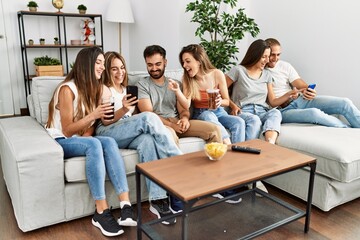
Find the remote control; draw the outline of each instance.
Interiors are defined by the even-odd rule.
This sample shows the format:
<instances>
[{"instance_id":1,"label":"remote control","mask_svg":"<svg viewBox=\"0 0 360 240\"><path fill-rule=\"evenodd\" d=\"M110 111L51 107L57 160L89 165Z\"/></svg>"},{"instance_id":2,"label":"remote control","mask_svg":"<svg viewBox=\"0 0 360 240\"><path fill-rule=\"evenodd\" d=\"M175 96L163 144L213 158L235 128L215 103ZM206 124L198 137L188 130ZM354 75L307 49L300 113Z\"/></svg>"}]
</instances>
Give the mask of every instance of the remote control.
<instances>
[{"instance_id":1,"label":"remote control","mask_svg":"<svg viewBox=\"0 0 360 240\"><path fill-rule=\"evenodd\" d=\"M246 152L250 153L259 154L261 153L261 149L252 148L248 147L237 146L233 145L231 148L233 151Z\"/></svg>"}]
</instances>

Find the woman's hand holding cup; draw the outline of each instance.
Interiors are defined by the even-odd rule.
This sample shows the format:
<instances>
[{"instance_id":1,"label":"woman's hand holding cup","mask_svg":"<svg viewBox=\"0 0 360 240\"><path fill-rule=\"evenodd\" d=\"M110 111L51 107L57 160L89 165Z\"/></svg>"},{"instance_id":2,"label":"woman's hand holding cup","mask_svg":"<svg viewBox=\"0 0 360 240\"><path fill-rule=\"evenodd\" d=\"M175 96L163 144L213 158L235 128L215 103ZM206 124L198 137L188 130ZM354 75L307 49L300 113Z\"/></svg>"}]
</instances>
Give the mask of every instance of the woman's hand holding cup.
<instances>
[{"instance_id":1,"label":"woman's hand holding cup","mask_svg":"<svg viewBox=\"0 0 360 240\"><path fill-rule=\"evenodd\" d=\"M114 113L115 115L114 108L114 97L110 96L106 97L103 97L102 100L102 105L108 105L105 109L105 113L103 119L105 120L109 120L109 121L114 119Z\"/></svg>"},{"instance_id":2,"label":"woman's hand holding cup","mask_svg":"<svg viewBox=\"0 0 360 240\"><path fill-rule=\"evenodd\" d=\"M213 110L218 108L221 104L221 95L219 93L219 89L207 89L208 99L208 108Z\"/></svg>"}]
</instances>

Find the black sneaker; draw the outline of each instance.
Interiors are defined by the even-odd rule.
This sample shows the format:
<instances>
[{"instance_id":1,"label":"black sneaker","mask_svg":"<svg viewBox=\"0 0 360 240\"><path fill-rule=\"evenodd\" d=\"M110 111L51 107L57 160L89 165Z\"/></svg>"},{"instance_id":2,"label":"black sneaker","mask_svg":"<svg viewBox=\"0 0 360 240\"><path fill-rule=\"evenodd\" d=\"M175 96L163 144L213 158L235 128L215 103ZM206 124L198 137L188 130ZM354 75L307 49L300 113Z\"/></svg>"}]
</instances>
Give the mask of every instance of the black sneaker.
<instances>
[{"instance_id":1,"label":"black sneaker","mask_svg":"<svg viewBox=\"0 0 360 240\"><path fill-rule=\"evenodd\" d=\"M125 204L121 210L121 216L118 220L118 224L122 226L137 226L137 223L135 219L134 221L134 216L132 207L130 205L126 204Z\"/></svg>"},{"instance_id":2,"label":"black sneaker","mask_svg":"<svg viewBox=\"0 0 360 240\"><path fill-rule=\"evenodd\" d=\"M178 199L176 197L170 196L170 210L174 213L178 213L183 211L183 203Z\"/></svg>"},{"instance_id":3,"label":"black sneaker","mask_svg":"<svg viewBox=\"0 0 360 240\"><path fill-rule=\"evenodd\" d=\"M95 209L95 213L92 219L92 224L100 229L103 235L108 236L108 237L121 235L124 232L122 228L116 221L111 213L109 209L105 209L102 214L97 213Z\"/></svg>"},{"instance_id":4,"label":"black sneaker","mask_svg":"<svg viewBox=\"0 0 360 240\"><path fill-rule=\"evenodd\" d=\"M158 217L158 219L159 219L166 216L173 215L173 214L169 208L169 205L167 199L160 199L158 200L150 201L150 211ZM176 217L174 217L167 220L162 221L163 224L168 225L175 224L176 222Z\"/></svg>"}]
</instances>

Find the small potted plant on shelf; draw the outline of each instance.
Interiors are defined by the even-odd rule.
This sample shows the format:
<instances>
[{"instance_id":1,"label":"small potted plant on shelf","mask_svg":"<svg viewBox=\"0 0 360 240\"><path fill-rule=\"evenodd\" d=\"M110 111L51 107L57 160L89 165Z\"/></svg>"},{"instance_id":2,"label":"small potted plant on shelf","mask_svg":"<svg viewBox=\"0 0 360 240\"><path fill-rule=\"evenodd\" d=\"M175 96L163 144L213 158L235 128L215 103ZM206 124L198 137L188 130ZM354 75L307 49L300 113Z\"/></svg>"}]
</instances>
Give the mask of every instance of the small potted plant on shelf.
<instances>
[{"instance_id":1,"label":"small potted plant on shelf","mask_svg":"<svg viewBox=\"0 0 360 240\"><path fill-rule=\"evenodd\" d=\"M64 75L63 71L63 67L61 64L60 60L56 58L48 57L46 54L45 56L39 57L34 58L34 62L33 62L36 67L36 76L62 76Z\"/></svg>"},{"instance_id":2,"label":"small potted plant on shelf","mask_svg":"<svg viewBox=\"0 0 360 240\"><path fill-rule=\"evenodd\" d=\"M29 39L28 41L28 45L33 45L34 43L33 39Z\"/></svg>"},{"instance_id":3,"label":"small potted plant on shelf","mask_svg":"<svg viewBox=\"0 0 360 240\"><path fill-rule=\"evenodd\" d=\"M55 45L59 45L59 38L58 37L54 37L54 43Z\"/></svg>"},{"instance_id":4,"label":"small potted plant on shelf","mask_svg":"<svg viewBox=\"0 0 360 240\"><path fill-rule=\"evenodd\" d=\"M39 39L40 45L45 45L45 39L44 38L41 38Z\"/></svg>"},{"instance_id":5,"label":"small potted plant on shelf","mask_svg":"<svg viewBox=\"0 0 360 240\"><path fill-rule=\"evenodd\" d=\"M38 11L37 10L38 4L34 1L29 1L27 7L29 7L29 11L34 12Z\"/></svg>"},{"instance_id":6,"label":"small potted plant on shelf","mask_svg":"<svg viewBox=\"0 0 360 240\"><path fill-rule=\"evenodd\" d=\"M80 14L86 14L87 7L85 5L81 4L79 5L78 5L77 9L78 9Z\"/></svg>"}]
</instances>

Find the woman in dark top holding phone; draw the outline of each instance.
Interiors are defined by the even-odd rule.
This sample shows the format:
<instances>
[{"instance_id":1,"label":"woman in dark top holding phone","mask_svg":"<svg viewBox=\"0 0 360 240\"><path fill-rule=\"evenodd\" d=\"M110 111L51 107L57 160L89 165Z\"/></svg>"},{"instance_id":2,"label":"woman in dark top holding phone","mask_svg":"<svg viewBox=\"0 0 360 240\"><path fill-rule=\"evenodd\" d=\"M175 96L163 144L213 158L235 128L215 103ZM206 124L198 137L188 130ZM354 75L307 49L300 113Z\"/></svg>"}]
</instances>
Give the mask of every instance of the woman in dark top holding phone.
<instances>
[{"instance_id":1,"label":"woman in dark top holding phone","mask_svg":"<svg viewBox=\"0 0 360 240\"><path fill-rule=\"evenodd\" d=\"M118 52L107 52L105 55L105 70L103 74L103 85L102 98L113 97L115 102L114 107L114 112L109 111L109 115L98 123L96 130L96 135L107 136L113 137L117 143L119 148L137 149L140 162L146 162L178 155L182 154L172 137L171 133L166 128L158 116L151 112L145 112L133 115L135 105L138 101L137 97L127 93L128 79L124 58ZM168 207L162 207L168 205L166 191L146 178L149 194L149 198L151 202L151 206L150 210L159 217L172 214ZM170 224L175 223L175 218L162 222L165 224ZM161 207L157 207L159 204Z\"/></svg>"}]
</instances>

